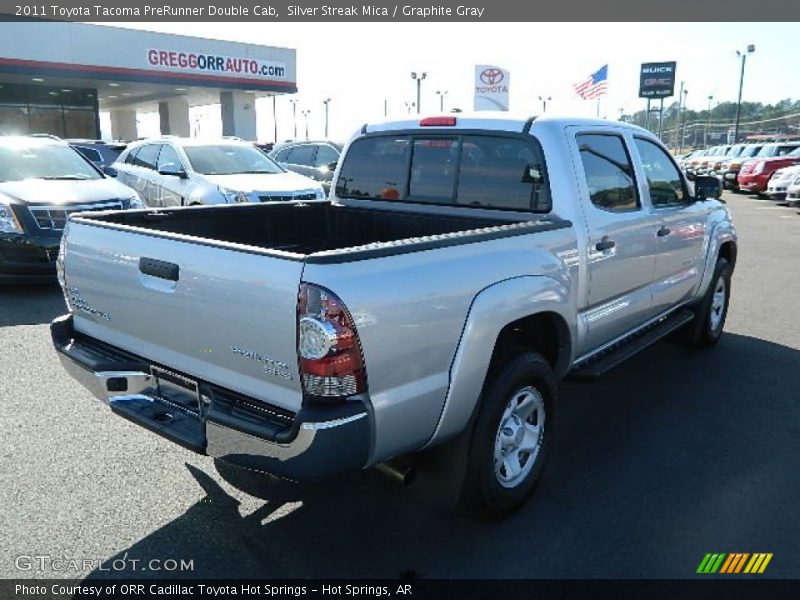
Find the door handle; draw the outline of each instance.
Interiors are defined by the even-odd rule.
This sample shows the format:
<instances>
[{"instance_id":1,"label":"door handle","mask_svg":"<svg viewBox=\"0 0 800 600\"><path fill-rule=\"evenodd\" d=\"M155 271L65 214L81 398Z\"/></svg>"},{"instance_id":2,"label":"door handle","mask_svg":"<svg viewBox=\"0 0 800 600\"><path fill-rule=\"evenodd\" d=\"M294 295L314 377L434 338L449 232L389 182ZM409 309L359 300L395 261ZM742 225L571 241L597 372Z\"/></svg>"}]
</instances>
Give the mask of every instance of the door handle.
<instances>
[{"instance_id":1,"label":"door handle","mask_svg":"<svg viewBox=\"0 0 800 600\"><path fill-rule=\"evenodd\" d=\"M656 235L659 237L664 237L670 234L671 232L670 228L666 227L667 226L663 226L657 231Z\"/></svg>"},{"instance_id":2,"label":"door handle","mask_svg":"<svg viewBox=\"0 0 800 600\"><path fill-rule=\"evenodd\" d=\"M142 257L139 261L139 269L141 273L165 280L178 282L179 277L179 265L172 263L151 258Z\"/></svg>"},{"instance_id":3,"label":"door handle","mask_svg":"<svg viewBox=\"0 0 800 600\"><path fill-rule=\"evenodd\" d=\"M608 236L604 236L600 241L596 243L595 247L597 251L604 251L608 250L613 249L616 245L615 241L610 239Z\"/></svg>"}]
</instances>

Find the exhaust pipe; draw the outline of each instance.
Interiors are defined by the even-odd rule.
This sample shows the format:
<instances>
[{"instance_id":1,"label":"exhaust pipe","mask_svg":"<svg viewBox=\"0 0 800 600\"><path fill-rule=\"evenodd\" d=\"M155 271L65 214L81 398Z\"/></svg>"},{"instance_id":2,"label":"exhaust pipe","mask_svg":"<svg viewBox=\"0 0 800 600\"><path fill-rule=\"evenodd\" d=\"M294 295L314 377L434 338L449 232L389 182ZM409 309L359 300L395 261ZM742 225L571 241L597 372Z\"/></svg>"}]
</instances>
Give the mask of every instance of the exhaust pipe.
<instances>
[{"instance_id":1,"label":"exhaust pipe","mask_svg":"<svg viewBox=\"0 0 800 600\"><path fill-rule=\"evenodd\" d=\"M389 463L379 463L375 468L380 472L406 487L411 485L416 480L416 470L411 467L396 465Z\"/></svg>"}]
</instances>

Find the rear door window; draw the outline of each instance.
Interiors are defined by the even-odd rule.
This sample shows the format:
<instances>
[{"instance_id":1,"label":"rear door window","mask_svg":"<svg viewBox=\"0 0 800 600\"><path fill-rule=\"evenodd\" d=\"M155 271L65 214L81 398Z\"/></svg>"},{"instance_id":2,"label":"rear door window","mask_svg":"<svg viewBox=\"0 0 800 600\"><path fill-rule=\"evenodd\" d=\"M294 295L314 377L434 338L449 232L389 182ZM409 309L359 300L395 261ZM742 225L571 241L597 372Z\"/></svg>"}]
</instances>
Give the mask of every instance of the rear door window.
<instances>
[{"instance_id":1,"label":"rear door window","mask_svg":"<svg viewBox=\"0 0 800 600\"><path fill-rule=\"evenodd\" d=\"M621 137L613 134L578 134L577 140L591 202L600 209L617 212L636 210L639 206L631 161Z\"/></svg>"}]
</instances>

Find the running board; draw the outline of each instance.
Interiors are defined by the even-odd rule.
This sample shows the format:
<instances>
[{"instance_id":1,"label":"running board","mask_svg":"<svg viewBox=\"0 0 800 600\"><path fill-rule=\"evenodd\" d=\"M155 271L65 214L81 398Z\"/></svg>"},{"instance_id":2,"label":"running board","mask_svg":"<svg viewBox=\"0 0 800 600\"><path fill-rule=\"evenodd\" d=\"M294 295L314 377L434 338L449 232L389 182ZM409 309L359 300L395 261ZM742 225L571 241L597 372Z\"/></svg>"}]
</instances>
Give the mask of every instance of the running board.
<instances>
[{"instance_id":1,"label":"running board","mask_svg":"<svg viewBox=\"0 0 800 600\"><path fill-rule=\"evenodd\" d=\"M694 313L689 308L677 310L651 326L634 334L596 356L587 359L574 368L568 375L567 380L581 382L592 382L612 369L665 337L694 319Z\"/></svg>"}]
</instances>

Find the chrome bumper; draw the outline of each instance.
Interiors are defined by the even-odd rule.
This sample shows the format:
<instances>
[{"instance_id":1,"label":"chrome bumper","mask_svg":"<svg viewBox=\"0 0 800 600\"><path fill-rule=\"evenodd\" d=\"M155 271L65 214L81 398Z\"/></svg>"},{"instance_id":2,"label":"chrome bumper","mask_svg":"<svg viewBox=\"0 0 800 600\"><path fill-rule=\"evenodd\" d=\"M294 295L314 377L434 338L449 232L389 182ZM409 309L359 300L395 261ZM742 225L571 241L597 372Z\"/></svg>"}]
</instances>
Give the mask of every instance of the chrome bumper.
<instances>
[{"instance_id":1,"label":"chrome bumper","mask_svg":"<svg viewBox=\"0 0 800 600\"><path fill-rule=\"evenodd\" d=\"M316 481L346 470L362 468L367 462L371 435L367 397L354 397L341 405L304 407L295 415L280 415L258 400L248 398L199 380L195 391L171 385L168 391L161 387L153 371L161 368L141 358L74 332L71 314L52 321L51 335L60 360L66 371L117 414L193 451L211 456L242 467L298 481ZM179 380L184 376L161 370Z\"/></svg>"}]
</instances>

